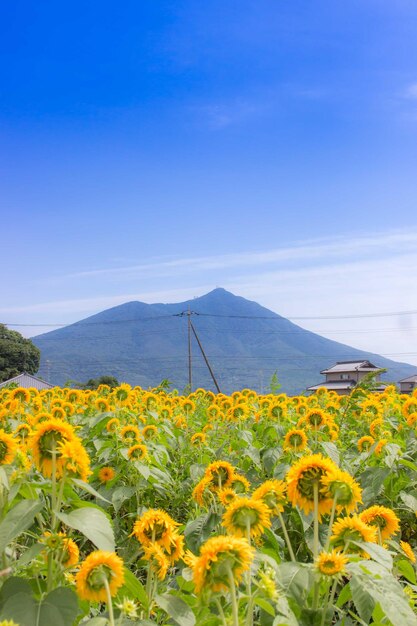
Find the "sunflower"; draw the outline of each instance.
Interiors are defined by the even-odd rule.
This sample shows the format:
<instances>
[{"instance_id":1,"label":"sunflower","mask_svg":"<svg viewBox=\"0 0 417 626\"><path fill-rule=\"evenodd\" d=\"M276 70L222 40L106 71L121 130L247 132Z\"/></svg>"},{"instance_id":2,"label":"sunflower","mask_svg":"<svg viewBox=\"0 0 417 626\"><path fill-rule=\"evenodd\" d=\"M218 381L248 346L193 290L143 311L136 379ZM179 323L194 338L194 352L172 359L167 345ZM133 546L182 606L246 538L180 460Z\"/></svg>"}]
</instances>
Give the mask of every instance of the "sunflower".
<instances>
[{"instance_id":1,"label":"sunflower","mask_svg":"<svg viewBox=\"0 0 417 626\"><path fill-rule=\"evenodd\" d=\"M196 557L189 553L186 561L192 570L196 593L200 593L204 589L209 589L215 592L223 590L228 590L230 586L228 575L229 570L232 574L237 585L240 581L244 572L249 570L255 552L246 539L242 538L227 536L218 536L210 539L200 548L200 556Z\"/></svg>"},{"instance_id":2,"label":"sunflower","mask_svg":"<svg viewBox=\"0 0 417 626\"><path fill-rule=\"evenodd\" d=\"M148 546L144 548L144 556L146 560L150 562L152 570L157 576L160 581L165 580L168 570L170 564L168 559L162 548L157 543L153 543Z\"/></svg>"},{"instance_id":3,"label":"sunflower","mask_svg":"<svg viewBox=\"0 0 417 626\"><path fill-rule=\"evenodd\" d=\"M73 440L67 441L62 441L58 443L58 448L60 455L60 457L67 471L71 477L78 478L85 482L87 481L89 476L91 473L89 457L79 438L75 436Z\"/></svg>"},{"instance_id":4,"label":"sunflower","mask_svg":"<svg viewBox=\"0 0 417 626\"><path fill-rule=\"evenodd\" d=\"M382 418L381 417L372 421L369 427L370 433L371 435L375 437L379 434L382 428L384 423Z\"/></svg>"},{"instance_id":5,"label":"sunflower","mask_svg":"<svg viewBox=\"0 0 417 626\"><path fill-rule=\"evenodd\" d=\"M16 400L23 403L29 403L31 398L30 392L26 388L20 387L18 387L12 390L10 395L11 399Z\"/></svg>"},{"instance_id":6,"label":"sunflower","mask_svg":"<svg viewBox=\"0 0 417 626\"><path fill-rule=\"evenodd\" d=\"M109 466L105 466L99 470L98 475L100 482L105 483L111 481L115 476L115 472L113 468Z\"/></svg>"},{"instance_id":7,"label":"sunflower","mask_svg":"<svg viewBox=\"0 0 417 626\"><path fill-rule=\"evenodd\" d=\"M201 432L197 433L195 433L191 438L191 442L194 446L198 446L202 445L206 443L206 437L205 433Z\"/></svg>"},{"instance_id":8,"label":"sunflower","mask_svg":"<svg viewBox=\"0 0 417 626\"><path fill-rule=\"evenodd\" d=\"M131 460L140 460L145 459L148 455L148 450L146 446L141 444L137 444L130 447L127 452L128 458Z\"/></svg>"},{"instance_id":9,"label":"sunflower","mask_svg":"<svg viewBox=\"0 0 417 626\"><path fill-rule=\"evenodd\" d=\"M358 440L357 445L359 452L361 452L369 450L375 442L374 438L370 436L363 436Z\"/></svg>"},{"instance_id":10,"label":"sunflower","mask_svg":"<svg viewBox=\"0 0 417 626\"><path fill-rule=\"evenodd\" d=\"M65 568L69 568L74 566L78 563L79 559L79 550L77 545L72 539L65 537L63 540L63 553L62 564Z\"/></svg>"},{"instance_id":11,"label":"sunflower","mask_svg":"<svg viewBox=\"0 0 417 626\"><path fill-rule=\"evenodd\" d=\"M224 488L220 490L217 491L217 496L219 501L226 507L237 497L238 497L236 493L233 489L229 487L230 488Z\"/></svg>"},{"instance_id":12,"label":"sunflower","mask_svg":"<svg viewBox=\"0 0 417 626\"><path fill-rule=\"evenodd\" d=\"M237 494L248 493L250 489L250 484L248 480L243 476L238 474L234 474L234 476L233 476L230 484L230 488L234 490Z\"/></svg>"},{"instance_id":13,"label":"sunflower","mask_svg":"<svg viewBox=\"0 0 417 626\"><path fill-rule=\"evenodd\" d=\"M141 440L141 435L139 429L134 425L127 425L121 429L120 434L121 439L126 443L131 443L135 441L138 442Z\"/></svg>"},{"instance_id":14,"label":"sunflower","mask_svg":"<svg viewBox=\"0 0 417 626\"><path fill-rule=\"evenodd\" d=\"M156 543L165 549L169 554L175 540L176 528L180 525L172 519L165 511L158 509L149 509L135 522L132 533L143 546L146 547L153 543Z\"/></svg>"},{"instance_id":15,"label":"sunflower","mask_svg":"<svg viewBox=\"0 0 417 626\"><path fill-rule=\"evenodd\" d=\"M374 505L361 512L359 516L364 523L377 529L381 539L382 540L388 539L398 531L400 527L399 519L395 513L390 509L384 506Z\"/></svg>"},{"instance_id":16,"label":"sunflower","mask_svg":"<svg viewBox=\"0 0 417 626\"><path fill-rule=\"evenodd\" d=\"M345 572L345 567L348 562L348 558L343 555L335 550L330 551L332 552L321 552L317 558L315 563L317 571L321 574L328 576L342 576Z\"/></svg>"},{"instance_id":17,"label":"sunflower","mask_svg":"<svg viewBox=\"0 0 417 626\"><path fill-rule=\"evenodd\" d=\"M61 406L55 406L51 408L51 414L53 418L58 419L64 420L67 416L67 415L65 411Z\"/></svg>"},{"instance_id":18,"label":"sunflower","mask_svg":"<svg viewBox=\"0 0 417 626\"><path fill-rule=\"evenodd\" d=\"M290 429L286 434L284 438L283 448L286 450L300 451L304 450L307 446L308 439L306 434L304 430L300 429Z\"/></svg>"},{"instance_id":19,"label":"sunflower","mask_svg":"<svg viewBox=\"0 0 417 626\"><path fill-rule=\"evenodd\" d=\"M196 406L194 402L190 399L186 398L188 399L183 400L181 404L182 404L182 408L183 410L186 414L187 415L195 411Z\"/></svg>"},{"instance_id":20,"label":"sunflower","mask_svg":"<svg viewBox=\"0 0 417 626\"><path fill-rule=\"evenodd\" d=\"M212 495L210 490L211 484L211 479L209 478L203 477L195 487L192 493L192 498L201 506L207 506L212 498ZM217 491L222 491L221 489Z\"/></svg>"},{"instance_id":21,"label":"sunflower","mask_svg":"<svg viewBox=\"0 0 417 626\"><path fill-rule=\"evenodd\" d=\"M27 424L21 423L15 430L13 434L14 437L18 440L21 445L23 445L27 442L30 437L32 433L32 431L29 425Z\"/></svg>"},{"instance_id":22,"label":"sunflower","mask_svg":"<svg viewBox=\"0 0 417 626\"><path fill-rule=\"evenodd\" d=\"M338 511L344 510L349 513L353 512L362 501L361 495L362 490L358 483L346 472L337 468L322 478L323 491L325 496L332 499L336 499L337 507Z\"/></svg>"},{"instance_id":23,"label":"sunflower","mask_svg":"<svg viewBox=\"0 0 417 626\"><path fill-rule=\"evenodd\" d=\"M270 518L271 512L268 506L261 500L253 498L237 497L230 503L223 516L222 521L223 526L233 535L241 537L246 537L249 531L251 538L256 538L262 535L265 529L271 527L271 522Z\"/></svg>"},{"instance_id":24,"label":"sunflower","mask_svg":"<svg viewBox=\"0 0 417 626\"><path fill-rule=\"evenodd\" d=\"M142 436L146 439L151 439L157 436L158 432L157 426L153 425L146 425L142 430Z\"/></svg>"},{"instance_id":25,"label":"sunflower","mask_svg":"<svg viewBox=\"0 0 417 626\"><path fill-rule=\"evenodd\" d=\"M220 488L218 489L231 486L235 471L235 468L231 464L226 461L215 461L206 468L204 476L210 479L212 484L213 489Z\"/></svg>"},{"instance_id":26,"label":"sunflower","mask_svg":"<svg viewBox=\"0 0 417 626\"><path fill-rule=\"evenodd\" d=\"M52 462L54 451L56 460L56 473L57 477L61 477L66 460L62 456L59 449L59 444L68 441L73 441L75 437L75 433L73 427L61 420L53 418L45 422L38 424L30 441L30 445L32 449L34 461L37 468L45 477L51 477L52 473Z\"/></svg>"},{"instance_id":27,"label":"sunflower","mask_svg":"<svg viewBox=\"0 0 417 626\"><path fill-rule=\"evenodd\" d=\"M412 563L416 563L416 557L409 543L404 541L400 541L400 546L403 552L406 556Z\"/></svg>"},{"instance_id":28,"label":"sunflower","mask_svg":"<svg viewBox=\"0 0 417 626\"><path fill-rule=\"evenodd\" d=\"M174 532L172 538L170 549L166 552L166 556L170 564L172 565L183 557L184 553L184 537L176 532Z\"/></svg>"},{"instance_id":29,"label":"sunflower","mask_svg":"<svg viewBox=\"0 0 417 626\"><path fill-rule=\"evenodd\" d=\"M375 448L374 452L376 456L379 456L384 448L388 442L388 439L382 439L380 440L379 440Z\"/></svg>"},{"instance_id":30,"label":"sunflower","mask_svg":"<svg viewBox=\"0 0 417 626\"><path fill-rule=\"evenodd\" d=\"M254 491L252 497L263 501L269 509L271 515L281 513L284 509L284 505L286 501L285 490L286 492L286 486L285 481L273 479L274 480L267 480Z\"/></svg>"},{"instance_id":31,"label":"sunflower","mask_svg":"<svg viewBox=\"0 0 417 626\"><path fill-rule=\"evenodd\" d=\"M79 597L83 600L102 602L107 601L106 587L103 578L107 579L111 597L115 596L119 588L123 585L124 579L124 568L122 559L113 552L95 551L90 554L82 563L76 577L76 586Z\"/></svg>"},{"instance_id":32,"label":"sunflower","mask_svg":"<svg viewBox=\"0 0 417 626\"><path fill-rule=\"evenodd\" d=\"M7 433L3 430L0 430L0 465L6 465L11 464L16 454L18 446L13 436Z\"/></svg>"},{"instance_id":33,"label":"sunflower","mask_svg":"<svg viewBox=\"0 0 417 626\"><path fill-rule=\"evenodd\" d=\"M220 413L220 409L217 405L213 404L211 404L206 408L207 415L210 420L214 420L219 417Z\"/></svg>"},{"instance_id":34,"label":"sunflower","mask_svg":"<svg viewBox=\"0 0 417 626\"><path fill-rule=\"evenodd\" d=\"M355 552L359 553L363 556L368 556L361 549L352 542L363 542L376 543L376 529L369 526L357 515L336 520L332 527L333 536L331 536L331 542L335 549L349 549L350 552Z\"/></svg>"},{"instance_id":35,"label":"sunflower","mask_svg":"<svg viewBox=\"0 0 417 626\"><path fill-rule=\"evenodd\" d=\"M413 397L411 397L405 401L402 407L402 413L405 418L406 418L411 414L417 412L417 398Z\"/></svg>"},{"instance_id":36,"label":"sunflower","mask_svg":"<svg viewBox=\"0 0 417 626\"><path fill-rule=\"evenodd\" d=\"M298 505L307 514L314 509L314 492L315 486L317 487L318 505L318 510L319 518L324 514L331 510L332 503L332 499L322 492L323 484L322 479L338 467L329 459L324 458L321 454L307 456L302 458L293 465L288 472L286 477L288 498L294 507Z\"/></svg>"},{"instance_id":37,"label":"sunflower","mask_svg":"<svg viewBox=\"0 0 417 626\"><path fill-rule=\"evenodd\" d=\"M112 432L116 431L119 427L120 426L120 422L118 418L113 418L109 420L106 425L106 429L108 432Z\"/></svg>"},{"instance_id":38,"label":"sunflower","mask_svg":"<svg viewBox=\"0 0 417 626\"><path fill-rule=\"evenodd\" d=\"M1 620L0 622L0 626L19 626L19 624L18 624L12 620Z\"/></svg>"},{"instance_id":39,"label":"sunflower","mask_svg":"<svg viewBox=\"0 0 417 626\"><path fill-rule=\"evenodd\" d=\"M316 409L311 409L306 413L305 418L305 422L308 427L316 430L324 426L328 422L327 418L325 414L321 409L315 408Z\"/></svg>"},{"instance_id":40,"label":"sunflower","mask_svg":"<svg viewBox=\"0 0 417 626\"><path fill-rule=\"evenodd\" d=\"M99 398L94 401L94 405L98 410L102 412L102 413L107 412L110 410L110 405L108 401L104 398Z\"/></svg>"}]
</instances>

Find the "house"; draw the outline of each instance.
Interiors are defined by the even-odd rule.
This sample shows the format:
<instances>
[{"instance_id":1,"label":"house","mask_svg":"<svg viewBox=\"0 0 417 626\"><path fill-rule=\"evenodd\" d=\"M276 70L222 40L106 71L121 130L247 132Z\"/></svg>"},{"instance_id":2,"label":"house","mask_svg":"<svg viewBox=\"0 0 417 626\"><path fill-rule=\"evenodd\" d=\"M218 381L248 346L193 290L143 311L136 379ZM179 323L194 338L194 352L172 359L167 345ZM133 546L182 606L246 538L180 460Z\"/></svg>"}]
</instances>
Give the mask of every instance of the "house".
<instances>
[{"instance_id":1,"label":"house","mask_svg":"<svg viewBox=\"0 0 417 626\"><path fill-rule=\"evenodd\" d=\"M326 376L326 380L322 383L310 387L306 390L313 392L322 387L334 391L340 395L348 395L356 385L368 374L372 372L377 372L380 368L374 365L367 360L361 361L344 361L338 362L331 367L320 372ZM376 391L382 391L385 387L383 382ZM379 382L379 373L374 379Z\"/></svg>"},{"instance_id":2,"label":"house","mask_svg":"<svg viewBox=\"0 0 417 626\"><path fill-rule=\"evenodd\" d=\"M400 389L400 393L405 394L411 394L417 387L417 374L415 374L411 376L406 378L399 381Z\"/></svg>"},{"instance_id":3,"label":"house","mask_svg":"<svg viewBox=\"0 0 417 626\"><path fill-rule=\"evenodd\" d=\"M39 390L44 389L53 388L53 385L43 380L25 372L5 381L0 383L0 388L11 384L15 384L19 387L28 388L34 388Z\"/></svg>"}]
</instances>

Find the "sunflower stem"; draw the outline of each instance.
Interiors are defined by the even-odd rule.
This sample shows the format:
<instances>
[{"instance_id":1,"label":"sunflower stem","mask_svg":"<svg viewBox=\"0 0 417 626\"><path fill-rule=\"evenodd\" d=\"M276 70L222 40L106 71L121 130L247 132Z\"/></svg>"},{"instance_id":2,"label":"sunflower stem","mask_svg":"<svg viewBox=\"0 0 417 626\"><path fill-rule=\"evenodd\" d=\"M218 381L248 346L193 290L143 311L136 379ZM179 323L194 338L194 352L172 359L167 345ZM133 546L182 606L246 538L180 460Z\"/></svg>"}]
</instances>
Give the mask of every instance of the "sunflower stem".
<instances>
[{"instance_id":1,"label":"sunflower stem","mask_svg":"<svg viewBox=\"0 0 417 626\"><path fill-rule=\"evenodd\" d=\"M285 521L281 513L282 512L278 512L278 517L281 525L285 540L290 556L292 562L296 561L291 542L290 538L288 534L286 526Z\"/></svg>"},{"instance_id":2,"label":"sunflower stem","mask_svg":"<svg viewBox=\"0 0 417 626\"><path fill-rule=\"evenodd\" d=\"M337 586L337 578L336 578L333 583L333 584L331 588L330 597L329 596L329 591L328 589L325 605L323 611L321 622L320 626L325 626L325 622L328 609L332 606Z\"/></svg>"},{"instance_id":3,"label":"sunflower stem","mask_svg":"<svg viewBox=\"0 0 417 626\"><path fill-rule=\"evenodd\" d=\"M251 572L249 567L247 574L246 582L247 586L247 595L249 599L247 609L246 626L252 626L253 622L253 614L252 607L253 605L251 589ZM251 545L251 525L248 517L246 520L246 537L249 545Z\"/></svg>"},{"instance_id":4,"label":"sunflower stem","mask_svg":"<svg viewBox=\"0 0 417 626\"><path fill-rule=\"evenodd\" d=\"M229 582L230 587L230 591L232 610L233 622L233 626L239 626L238 603L237 604L236 587L234 577L230 565L227 565L227 574Z\"/></svg>"},{"instance_id":5,"label":"sunflower stem","mask_svg":"<svg viewBox=\"0 0 417 626\"><path fill-rule=\"evenodd\" d=\"M337 503L337 493L336 493L333 500L332 508L329 522L328 531L325 549L326 553L329 550L331 534L332 532L332 528L334 520Z\"/></svg>"},{"instance_id":6,"label":"sunflower stem","mask_svg":"<svg viewBox=\"0 0 417 626\"><path fill-rule=\"evenodd\" d=\"M316 480L313 484L314 508L314 524L313 547L313 556L315 560L318 556L319 546L319 520L318 522L319 515L318 502L319 498L318 489L318 483Z\"/></svg>"},{"instance_id":7,"label":"sunflower stem","mask_svg":"<svg viewBox=\"0 0 417 626\"><path fill-rule=\"evenodd\" d=\"M51 505L52 513L51 524L51 528L52 532L55 532L56 522L56 472L56 454L57 454L55 441L52 437L52 448L51 452L52 462L52 469L51 480L52 484L51 489Z\"/></svg>"},{"instance_id":8,"label":"sunflower stem","mask_svg":"<svg viewBox=\"0 0 417 626\"><path fill-rule=\"evenodd\" d=\"M109 616L109 626L115 626L112 599L109 584L106 576L104 574L102 577L103 582L106 592L107 601L107 605Z\"/></svg>"},{"instance_id":9,"label":"sunflower stem","mask_svg":"<svg viewBox=\"0 0 417 626\"><path fill-rule=\"evenodd\" d=\"M223 626L227 626L227 624L223 609L220 602L218 598L216 597L214 600L219 612L220 618L221 616L222 624Z\"/></svg>"}]
</instances>

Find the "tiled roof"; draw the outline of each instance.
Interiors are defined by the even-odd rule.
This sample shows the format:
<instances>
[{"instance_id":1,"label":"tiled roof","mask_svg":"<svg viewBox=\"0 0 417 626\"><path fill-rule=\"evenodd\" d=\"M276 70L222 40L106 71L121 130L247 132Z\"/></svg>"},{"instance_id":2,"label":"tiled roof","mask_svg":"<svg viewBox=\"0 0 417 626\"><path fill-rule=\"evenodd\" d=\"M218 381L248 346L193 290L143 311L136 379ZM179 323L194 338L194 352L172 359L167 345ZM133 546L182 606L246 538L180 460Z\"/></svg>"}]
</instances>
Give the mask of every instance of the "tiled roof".
<instances>
[{"instance_id":1,"label":"tiled roof","mask_svg":"<svg viewBox=\"0 0 417 626\"><path fill-rule=\"evenodd\" d=\"M10 384L14 383L21 387L28 388L32 387L38 389L52 388L53 385L41 379L27 373L23 373L8 380L4 381L0 384L0 388Z\"/></svg>"},{"instance_id":2,"label":"tiled roof","mask_svg":"<svg viewBox=\"0 0 417 626\"><path fill-rule=\"evenodd\" d=\"M344 372L369 371L373 371L381 369L366 360L360 361L350 361L338 362L333 366L327 369L321 371L322 374L331 373Z\"/></svg>"},{"instance_id":3,"label":"tiled roof","mask_svg":"<svg viewBox=\"0 0 417 626\"><path fill-rule=\"evenodd\" d=\"M417 374L416 374L401 380L400 379L399 383L416 382L417 382Z\"/></svg>"}]
</instances>

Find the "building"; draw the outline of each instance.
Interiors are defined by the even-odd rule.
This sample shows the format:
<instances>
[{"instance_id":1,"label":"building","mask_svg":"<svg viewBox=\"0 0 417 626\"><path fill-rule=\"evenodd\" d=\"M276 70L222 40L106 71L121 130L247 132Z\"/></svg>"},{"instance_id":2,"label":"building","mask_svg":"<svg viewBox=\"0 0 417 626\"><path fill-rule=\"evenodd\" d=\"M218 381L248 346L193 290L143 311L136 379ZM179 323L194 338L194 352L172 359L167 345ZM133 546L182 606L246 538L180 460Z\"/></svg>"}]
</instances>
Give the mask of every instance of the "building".
<instances>
[{"instance_id":1,"label":"building","mask_svg":"<svg viewBox=\"0 0 417 626\"><path fill-rule=\"evenodd\" d=\"M27 388L34 388L39 390L44 389L53 388L53 385L43 380L25 372L8 380L4 381L0 383L0 388L12 384L14 384L20 387Z\"/></svg>"},{"instance_id":2,"label":"building","mask_svg":"<svg viewBox=\"0 0 417 626\"><path fill-rule=\"evenodd\" d=\"M417 374L416 374L399 381L400 389L400 393L407 394L411 394L417 387Z\"/></svg>"},{"instance_id":3,"label":"building","mask_svg":"<svg viewBox=\"0 0 417 626\"><path fill-rule=\"evenodd\" d=\"M307 390L313 392L322 387L334 391L340 395L348 395L356 385L368 374L373 372L377 372L380 368L374 365L367 360L360 361L346 361L338 362L329 368L319 372L327 377L323 383L311 386ZM376 391L381 391L386 387L382 382ZM374 380L379 381L379 374L377 374Z\"/></svg>"}]
</instances>

